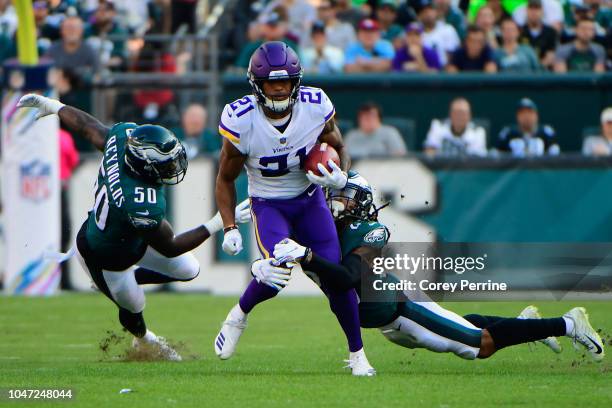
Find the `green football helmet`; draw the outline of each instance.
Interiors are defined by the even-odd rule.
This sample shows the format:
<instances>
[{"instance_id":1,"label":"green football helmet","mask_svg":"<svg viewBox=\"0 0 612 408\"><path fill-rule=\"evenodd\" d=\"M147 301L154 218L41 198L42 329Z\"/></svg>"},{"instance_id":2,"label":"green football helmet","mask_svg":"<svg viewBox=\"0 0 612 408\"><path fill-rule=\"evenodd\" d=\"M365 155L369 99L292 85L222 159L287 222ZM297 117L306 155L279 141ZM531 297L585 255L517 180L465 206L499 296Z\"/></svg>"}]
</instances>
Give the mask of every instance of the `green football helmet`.
<instances>
[{"instance_id":1,"label":"green football helmet","mask_svg":"<svg viewBox=\"0 0 612 408\"><path fill-rule=\"evenodd\" d=\"M128 135L125 152L125 163L134 174L152 183L172 185L180 183L184 178L187 170L188 164L185 148L176 136L166 128L157 125L145 124L137 127Z\"/></svg>"},{"instance_id":2,"label":"green football helmet","mask_svg":"<svg viewBox=\"0 0 612 408\"><path fill-rule=\"evenodd\" d=\"M333 215L336 220L346 219L361 220L368 220L375 219L377 212L373 202L373 192L371 186L365 178L355 171L351 170L348 173L348 181L346 185L343 189L327 189L327 203Z\"/></svg>"}]
</instances>

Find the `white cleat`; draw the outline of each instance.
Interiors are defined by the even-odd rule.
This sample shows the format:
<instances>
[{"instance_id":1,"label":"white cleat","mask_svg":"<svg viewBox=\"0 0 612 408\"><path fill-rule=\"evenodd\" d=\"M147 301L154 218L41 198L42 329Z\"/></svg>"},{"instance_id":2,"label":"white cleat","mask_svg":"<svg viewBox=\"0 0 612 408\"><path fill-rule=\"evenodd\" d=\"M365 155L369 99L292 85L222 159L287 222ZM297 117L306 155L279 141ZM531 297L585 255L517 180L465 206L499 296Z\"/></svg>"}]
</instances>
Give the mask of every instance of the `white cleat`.
<instances>
[{"instance_id":1,"label":"white cleat","mask_svg":"<svg viewBox=\"0 0 612 408\"><path fill-rule=\"evenodd\" d=\"M140 338L134 337L132 344L133 348L138 349L147 349L161 358L170 361L182 361L182 358L177 351L172 348L163 337L159 337L149 330L148 329L144 337Z\"/></svg>"},{"instance_id":2,"label":"white cleat","mask_svg":"<svg viewBox=\"0 0 612 408\"><path fill-rule=\"evenodd\" d=\"M540 319L542 318L537 307L532 305L525 308L518 316L519 319ZM561 353L562 347L559 341L556 337L550 337L538 341L544 344L550 348L550 349L556 353Z\"/></svg>"},{"instance_id":3,"label":"white cleat","mask_svg":"<svg viewBox=\"0 0 612 408\"><path fill-rule=\"evenodd\" d=\"M594 360L598 362L602 361L605 355L604 346L603 342L599 334L594 330L589 321L588 315L584 307L575 307L568 312L562 317L572 320L574 323L574 327L572 333L568 336L574 339L574 348L579 349L577 343L581 343L591 355Z\"/></svg>"},{"instance_id":4,"label":"white cleat","mask_svg":"<svg viewBox=\"0 0 612 408\"><path fill-rule=\"evenodd\" d=\"M216 337L214 343L215 352L218 357L223 360L229 359L234 353L239 340L247 325L247 315L241 310L239 305L235 305L227 316L220 331Z\"/></svg>"},{"instance_id":5,"label":"white cleat","mask_svg":"<svg viewBox=\"0 0 612 408\"><path fill-rule=\"evenodd\" d=\"M349 360L344 360L349 364L344 368L350 368L353 376L365 376L370 377L376 375L376 370L370 365L364 352L363 348L356 352L351 352L349 356Z\"/></svg>"}]
</instances>

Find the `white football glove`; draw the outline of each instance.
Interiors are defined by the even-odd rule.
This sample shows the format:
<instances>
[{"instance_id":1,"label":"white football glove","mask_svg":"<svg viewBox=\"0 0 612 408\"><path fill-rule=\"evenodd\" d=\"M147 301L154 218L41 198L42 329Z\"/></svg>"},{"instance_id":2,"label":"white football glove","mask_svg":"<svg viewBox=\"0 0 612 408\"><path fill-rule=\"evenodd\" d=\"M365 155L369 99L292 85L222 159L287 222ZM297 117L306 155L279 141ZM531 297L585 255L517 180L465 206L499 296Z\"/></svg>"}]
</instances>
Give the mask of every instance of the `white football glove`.
<instances>
[{"instance_id":1,"label":"white football glove","mask_svg":"<svg viewBox=\"0 0 612 408\"><path fill-rule=\"evenodd\" d=\"M330 160L329 159L328 164L332 170L331 174L323 164L319 163L318 168L322 175L323 176L318 176L314 174L311 170L308 171L307 176L308 180L312 183L320 185L324 187L335 189L343 189L346 185L348 181L348 175L339 168L334 161Z\"/></svg>"},{"instance_id":2,"label":"white football glove","mask_svg":"<svg viewBox=\"0 0 612 408\"><path fill-rule=\"evenodd\" d=\"M36 115L36 120L49 115L53 114L57 114L61 108L65 106L64 104L57 100L45 97L45 96L34 94L27 94L22 96L17 104L17 108L25 108L23 107L37 108L38 112Z\"/></svg>"},{"instance_id":3,"label":"white football glove","mask_svg":"<svg viewBox=\"0 0 612 408\"><path fill-rule=\"evenodd\" d=\"M277 262L273 257L268 259L262 259L254 262L251 267L251 272L255 279L259 282L274 288L279 291L287 285L291 277L291 268L276 266Z\"/></svg>"},{"instance_id":4,"label":"white football glove","mask_svg":"<svg viewBox=\"0 0 612 408\"><path fill-rule=\"evenodd\" d=\"M235 222L239 224L251 222L250 202L248 198L237 205L235 209Z\"/></svg>"},{"instance_id":5,"label":"white football glove","mask_svg":"<svg viewBox=\"0 0 612 408\"><path fill-rule=\"evenodd\" d=\"M224 234L224 239L222 244L222 248L224 252L230 255L236 255L241 252L243 248L242 239L241 235L238 229L235 228L230 230Z\"/></svg>"},{"instance_id":6,"label":"white football glove","mask_svg":"<svg viewBox=\"0 0 612 408\"><path fill-rule=\"evenodd\" d=\"M288 238L281 241L275 245L273 254L278 263L280 264L288 262L288 263L301 262L304 258L308 256L311 251L309 248L300 245L296 242Z\"/></svg>"},{"instance_id":7,"label":"white football glove","mask_svg":"<svg viewBox=\"0 0 612 408\"><path fill-rule=\"evenodd\" d=\"M237 205L235 209L235 222L239 224L250 222L251 218L249 203L248 198ZM221 216L218 211L212 218L203 224L207 229L211 235L223 229L223 222Z\"/></svg>"}]
</instances>

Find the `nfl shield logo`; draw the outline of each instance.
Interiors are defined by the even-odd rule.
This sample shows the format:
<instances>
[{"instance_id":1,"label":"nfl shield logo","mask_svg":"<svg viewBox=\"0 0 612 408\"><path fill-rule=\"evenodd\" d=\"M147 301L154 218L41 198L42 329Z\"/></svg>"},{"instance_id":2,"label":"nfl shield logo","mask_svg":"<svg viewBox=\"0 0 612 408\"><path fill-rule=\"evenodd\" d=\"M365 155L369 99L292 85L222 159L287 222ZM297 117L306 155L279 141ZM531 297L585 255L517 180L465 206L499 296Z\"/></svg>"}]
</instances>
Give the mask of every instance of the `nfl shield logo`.
<instances>
[{"instance_id":1,"label":"nfl shield logo","mask_svg":"<svg viewBox=\"0 0 612 408\"><path fill-rule=\"evenodd\" d=\"M49 163L44 163L37 159L27 163L20 165L20 175L21 195L25 198L36 202L44 200L50 196L50 185L51 167Z\"/></svg>"},{"instance_id":2,"label":"nfl shield logo","mask_svg":"<svg viewBox=\"0 0 612 408\"><path fill-rule=\"evenodd\" d=\"M286 137L282 137L281 139L280 137L280 142L281 144L285 144L287 140Z\"/></svg>"}]
</instances>

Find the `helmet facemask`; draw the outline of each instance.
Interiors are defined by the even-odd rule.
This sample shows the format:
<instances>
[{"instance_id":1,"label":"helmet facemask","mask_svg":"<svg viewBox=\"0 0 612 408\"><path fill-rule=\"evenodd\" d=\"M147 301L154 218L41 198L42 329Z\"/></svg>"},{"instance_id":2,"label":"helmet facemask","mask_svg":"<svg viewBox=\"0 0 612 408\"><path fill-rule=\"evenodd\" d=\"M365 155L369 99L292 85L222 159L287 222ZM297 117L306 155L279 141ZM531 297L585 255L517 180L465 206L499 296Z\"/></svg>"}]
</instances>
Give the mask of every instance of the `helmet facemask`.
<instances>
[{"instance_id":1,"label":"helmet facemask","mask_svg":"<svg viewBox=\"0 0 612 408\"><path fill-rule=\"evenodd\" d=\"M365 189L355 184L349 183L342 189L327 189L326 193L328 206L330 209L335 220L372 220L376 212L373 207L373 199L372 192Z\"/></svg>"},{"instance_id":2,"label":"helmet facemask","mask_svg":"<svg viewBox=\"0 0 612 408\"><path fill-rule=\"evenodd\" d=\"M299 95L299 90L301 83L301 72L299 76L290 76L284 75L272 78L261 79L255 78L253 74L249 72L249 82L258 101L263 107L274 113L283 113L289 111L296 102ZM285 80L287 79L291 80L291 89L289 97L280 101L269 98L265 93L263 89L263 85L265 81L281 80Z\"/></svg>"}]
</instances>

